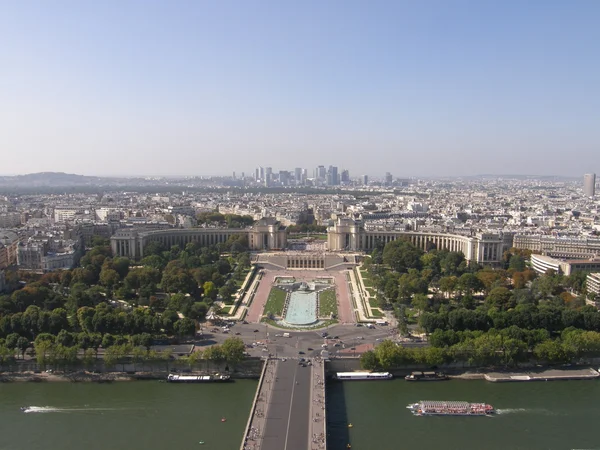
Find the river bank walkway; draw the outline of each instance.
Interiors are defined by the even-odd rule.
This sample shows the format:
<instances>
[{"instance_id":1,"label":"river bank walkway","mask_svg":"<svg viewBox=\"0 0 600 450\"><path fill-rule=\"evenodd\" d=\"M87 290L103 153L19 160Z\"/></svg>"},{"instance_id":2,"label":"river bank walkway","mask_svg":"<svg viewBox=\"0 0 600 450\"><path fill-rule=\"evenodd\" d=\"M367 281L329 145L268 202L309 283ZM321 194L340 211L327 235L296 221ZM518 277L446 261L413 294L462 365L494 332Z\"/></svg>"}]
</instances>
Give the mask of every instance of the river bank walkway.
<instances>
[{"instance_id":1,"label":"river bank walkway","mask_svg":"<svg viewBox=\"0 0 600 450\"><path fill-rule=\"evenodd\" d=\"M550 369L538 371L524 372L492 372L484 374L484 378L488 381L493 382L512 382L535 381L573 380L595 379L600 377L600 373L592 368L580 369Z\"/></svg>"}]
</instances>

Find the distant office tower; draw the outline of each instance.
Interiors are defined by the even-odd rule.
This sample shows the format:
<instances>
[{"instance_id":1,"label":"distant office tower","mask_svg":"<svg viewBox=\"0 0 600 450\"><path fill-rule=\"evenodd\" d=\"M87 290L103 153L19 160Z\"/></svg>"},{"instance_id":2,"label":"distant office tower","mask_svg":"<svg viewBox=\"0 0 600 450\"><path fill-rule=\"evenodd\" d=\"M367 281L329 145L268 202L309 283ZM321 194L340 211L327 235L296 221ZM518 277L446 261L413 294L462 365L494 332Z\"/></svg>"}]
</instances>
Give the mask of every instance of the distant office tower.
<instances>
[{"instance_id":1,"label":"distant office tower","mask_svg":"<svg viewBox=\"0 0 600 450\"><path fill-rule=\"evenodd\" d=\"M595 187L596 177L595 173L589 173L584 175L583 182L584 195L590 197L594 197L595 193Z\"/></svg>"},{"instance_id":2,"label":"distant office tower","mask_svg":"<svg viewBox=\"0 0 600 450\"><path fill-rule=\"evenodd\" d=\"M385 178L385 182L387 185L391 185L393 181L393 177L391 173L387 172L386 171Z\"/></svg>"},{"instance_id":3,"label":"distant office tower","mask_svg":"<svg viewBox=\"0 0 600 450\"><path fill-rule=\"evenodd\" d=\"M279 182L284 186L288 186L289 184L290 176L290 172L288 171L279 171Z\"/></svg>"},{"instance_id":4,"label":"distant office tower","mask_svg":"<svg viewBox=\"0 0 600 450\"><path fill-rule=\"evenodd\" d=\"M362 178L362 184L364 185L368 185L369 180L368 175L363 175Z\"/></svg>"},{"instance_id":5,"label":"distant office tower","mask_svg":"<svg viewBox=\"0 0 600 450\"><path fill-rule=\"evenodd\" d=\"M256 168L255 171L255 181L259 181L260 179L260 172L259 168Z\"/></svg>"},{"instance_id":6,"label":"distant office tower","mask_svg":"<svg viewBox=\"0 0 600 450\"><path fill-rule=\"evenodd\" d=\"M263 167L259 167L259 177L262 181L265 177L265 171Z\"/></svg>"},{"instance_id":7,"label":"distant office tower","mask_svg":"<svg viewBox=\"0 0 600 450\"><path fill-rule=\"evenodd\" d=\"M264 173L264 185L267 187L269 187L272 181L272 168L270 167L266 167Z\"/></svg>"},{"instance_id":8,"label":"distant office tower","mask_svg":"<svg viewBox=\"0 0 600 450\"><path fill-rule=\"evenodd\" d=\"M294 172L294 176L296 185L302 185L303 183L303 179L302 175L303 171L302 168L295 168Z\"/></svg>"},{"instance_id":9,"label":"distant office tower","mask_svg":"<svg viewBox=\"0 0 600 450\"><path fill-rule=\"evenodd\" d=\"M348 183L350 182L350 178L349 171L347 170L343 170L341 173L341 182L344 183Z\"/></svg>"},{"instance_id":10,"label":"distant office tower","mask_svg":"<svg viewBox=\"0 0 600 450\"><path fill-rule=\"evenodd\" d=\"M236 179L236 174L234 170L232 178L235 179Z\"/></svg>"},{"instance_id":11,"label":"distant office tower","mask_svg":"<svg viewBox=\"0 0 600 450\"><path fill-rule=\"evenodd\" d=\"M337 185L339 184L338 175L338 168L335 166L329 166L329 169L327 175L327 184L330 185Z\"/></svg>"},{"instance_id":12,"label":"distant office tower","mask_svg":"<svg viewBox=\"0 0 600 450\"><path fill-rule=\"evenodd\" d=\"M314 178L318 179L319 180L325 180L326 178L326 169L324 166L320 165L315 170Z\"/></svg>"}]
</instances>

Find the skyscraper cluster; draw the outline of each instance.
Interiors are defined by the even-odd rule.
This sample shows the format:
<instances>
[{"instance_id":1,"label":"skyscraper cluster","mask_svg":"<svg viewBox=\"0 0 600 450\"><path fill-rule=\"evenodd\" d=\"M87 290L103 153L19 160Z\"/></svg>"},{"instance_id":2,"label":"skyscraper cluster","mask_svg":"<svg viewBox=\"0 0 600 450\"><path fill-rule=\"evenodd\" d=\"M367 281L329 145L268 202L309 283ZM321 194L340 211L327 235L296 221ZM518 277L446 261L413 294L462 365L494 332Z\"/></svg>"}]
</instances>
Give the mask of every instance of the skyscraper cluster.
<instances>
[{"instance_id":1,"label":"skyscraper cluster","mask_svg":"<svg viewBox=\"0 0 600 450\"><path fill-rule=\"evenodd\" d=\"M310 176L308 170L304 168L296 168L292 171L285 170L281 170L275 173L271 167L256 167L254 175L255 181L266 186L334 186L351 182L349 170L338 171L338 167L330 165L328 168L321 165L315 168Z\"/></svg>"}]
</instances>

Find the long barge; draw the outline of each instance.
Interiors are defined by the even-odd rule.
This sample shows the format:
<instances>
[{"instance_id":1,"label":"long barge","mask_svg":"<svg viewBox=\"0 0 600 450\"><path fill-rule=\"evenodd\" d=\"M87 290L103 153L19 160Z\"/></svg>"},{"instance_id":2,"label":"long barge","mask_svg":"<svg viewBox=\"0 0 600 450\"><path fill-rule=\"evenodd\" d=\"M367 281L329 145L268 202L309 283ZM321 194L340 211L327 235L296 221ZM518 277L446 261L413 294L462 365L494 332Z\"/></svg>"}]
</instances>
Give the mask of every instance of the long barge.
<instances>
[{"instance_id":1,"label":"long barge","mask_svg":"<svg viewBox=\"0 0 600 450\"><path fill-rule=\"evenodd\" d=\"M494 414L495 410L493 406L485 403L472 403L461 401L420 401L416 403L408 405L407 407L414 415L419 416L486 416Z\"/></svg>"},{"instance_id":2,"label":"long barge","mask_svg":"<svg viewBox=\"0 0 600 450\"><path fill-rule=\"evenodd\" d=\"M388 372L360 372L338 372L334 377L335 379L343 381L356 380L388 380L393 378L392 374Z\"/></svg>"},{"instance_id":3,"label":"long barge","mask_svg":"<svg viewBox=\"0 0 600 450\"><path fill-rule=\"evenodd\" d=\"M218 382L223 382L230 381L230 376L228 375L214 374L216 375L198 375L200 376L193 375L189 375L169 374L167 378L167 382L176 383L195 383Z\"/></svg>"}]
</instances>

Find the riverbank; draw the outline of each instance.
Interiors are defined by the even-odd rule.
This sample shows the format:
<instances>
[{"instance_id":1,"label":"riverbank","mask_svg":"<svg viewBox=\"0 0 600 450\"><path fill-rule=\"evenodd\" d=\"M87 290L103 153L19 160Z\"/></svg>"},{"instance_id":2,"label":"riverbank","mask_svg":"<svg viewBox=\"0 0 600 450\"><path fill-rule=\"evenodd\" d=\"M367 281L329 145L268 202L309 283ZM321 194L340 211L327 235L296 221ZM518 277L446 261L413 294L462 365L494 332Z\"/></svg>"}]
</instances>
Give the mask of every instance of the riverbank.
<instances>
[{"instance_id":1,"label":"riverbank","mask_svg":"<svg viewBox=\"0 0 600 450\"><path fill-rule=\"evenodd\" d=\"M39 373L29 372L21 372L17 373L4 373L0 374L0 383L21 382L90 382L103 383L129 381L152 380L166 380L168 373L146 372L127 373L119 372L107 372L103 373L83 372L76 372L66 373L54 372L50 373L46 372ZM258 376L251 374L231 374L231 379L257 379ZM186 373L186 375L211 375L207 373Z\"/></svg>"},{"instance_id":2,"label":"riverbank","mask_svg":"<svg viewBox=\"0 0 600 450\"><path fill-rule=\"evenodd\" d=\"M496 371L474 372L467 372L448 376L452 379L471 380L485 380L491 382L515 382L538 381L573 380L588 380L600 377L600 373L592 368L581 368L563 369L546 368L537 370L511 371L502 372Z\"/></svg>"}]
</instances>

